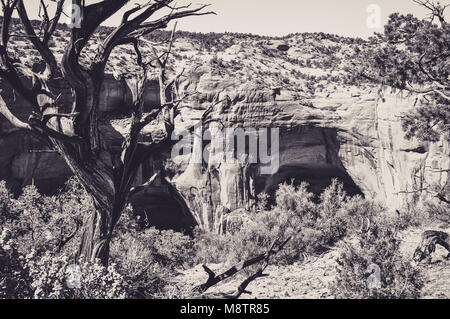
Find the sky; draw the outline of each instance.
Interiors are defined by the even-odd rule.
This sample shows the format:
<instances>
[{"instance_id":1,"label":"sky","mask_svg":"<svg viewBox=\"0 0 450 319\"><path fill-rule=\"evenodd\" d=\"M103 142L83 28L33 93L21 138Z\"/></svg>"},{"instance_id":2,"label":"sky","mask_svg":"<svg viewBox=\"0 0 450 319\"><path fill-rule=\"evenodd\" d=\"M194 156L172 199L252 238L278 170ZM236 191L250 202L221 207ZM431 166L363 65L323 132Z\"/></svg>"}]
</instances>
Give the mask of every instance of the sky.
<instances>
[{"instance_id":1,"label":"sky","mask_svg":"<svg viewBox=\"0 0 450 319\"><path fill-rule=\"evenodd\" d=\"M313 32L320 32L336 34L346 36L367 38L375 32L381 32L390 14L395 12L406 13L411 13L417 17L424 18L428 12L411 0L203 0L212 5L207 9L217 13L217 15L184 18L178 22L178 30L201 32L230 32L249 33L272 36L282 36L290 33ZM39 12L38 7L40 0L25 0L30 17L37 18ZM120 12L105 22L106 25L115 26L120 22L121 16ZM137 3L143 3L143 0L131 0L128 8ZM101 0L87 0L87 5ZM441 4L450 4L449 0L441 0ZM185 0L178 0L178 5L185 4ZM197 0L193 0L193 6L198 5Z\"/></svg>"}]
</instances>

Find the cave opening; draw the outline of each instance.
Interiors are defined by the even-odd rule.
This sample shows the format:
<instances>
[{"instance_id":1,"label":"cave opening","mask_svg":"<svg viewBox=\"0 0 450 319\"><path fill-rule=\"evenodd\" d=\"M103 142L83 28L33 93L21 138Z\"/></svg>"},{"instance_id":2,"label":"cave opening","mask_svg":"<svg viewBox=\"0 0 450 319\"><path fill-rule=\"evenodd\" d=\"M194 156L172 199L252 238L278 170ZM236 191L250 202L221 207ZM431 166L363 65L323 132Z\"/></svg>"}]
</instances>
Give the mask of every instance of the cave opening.
<instances>
[{"instance_id":1,"label":"cave opening","mask_svg":"<svg viewBox=\"0 0 450 319\"><path fill-rule=\"evenodd\" d=\"M314 201L318 202L321 194L326 188L332 184L332 180L336 179L343 184L343 188L349 196L360 195L364 197L362 190L358 186L348 172L341 160L340 153L340 142L337 129L312 126L302 126L283 131L280 135L279 162L279 168L277 172L271 175L264 175L256 173L254 176L254 190L255 194L265 193L269 195L269 204L275 204L275 196L280 184L287 183L297 186L304 182L308 183L308 191L315 195Z\"/></svg>"},{"instance_id":2,"label":"cave opening","mask_svg":"<svg viewBox=\"0 0 450 319\"><path fill-rule=\"evenodd\" d=\"M149 187L144 191L132 197L132 203L134 214L139 220L140 226L149 227L154 227L160 230L171 230L183 233L188 235L192 235L194 229L197 224L193 216L190 212L182 198L173 192L173 190L164 185L162 186L155 186Z\"/></svg>"}]
</instances>

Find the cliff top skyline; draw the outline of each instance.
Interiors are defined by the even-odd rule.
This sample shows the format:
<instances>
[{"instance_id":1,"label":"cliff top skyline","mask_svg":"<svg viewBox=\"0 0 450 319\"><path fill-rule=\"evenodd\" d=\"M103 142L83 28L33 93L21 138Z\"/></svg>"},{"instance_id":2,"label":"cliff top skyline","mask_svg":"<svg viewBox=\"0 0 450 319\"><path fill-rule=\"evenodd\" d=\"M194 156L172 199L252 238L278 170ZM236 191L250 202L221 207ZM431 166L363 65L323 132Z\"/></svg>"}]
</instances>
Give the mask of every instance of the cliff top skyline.
<instances>
[{"instance_id":1,"label":"cliff top skyline","mask_svg":"<svg viewBox=\"0 0 450 319\"><path fill-rule=\"evenodd\" d=\"M201 1L211 4L210 9L218 14L214 16L196 17L190 17L179 22L179 30L204 33L213 32L219 33L226 32L249 33L270 36L283 36L291 33L314 32L322 32L351 37L360 37L366 39L376 32L382 32L382 28L391 13L398 12L405 14L410 13L419 17L426 17L426 9L409 0L398 0L394 1L384 0L350 0L338 1L322 0L310 1L282 0L277 2L252 0L241 1L235 0L222 1L218 0ZM122 12L132 7L137 3L142 3L146 1L132 1L126 7L105 22L105 26L116 26L120 21ZM31 0L29 12L30 18L37 19L39 11L39 1ZM376 22L378 13L380 23L368 25L368 19ZM50 3L49 9L50 13L54 10L55 4ZM86 0L86 4L95 3L99 0ZM178 5L183 5L185 1L180 1Z\"/></svg>"}]
</instances>

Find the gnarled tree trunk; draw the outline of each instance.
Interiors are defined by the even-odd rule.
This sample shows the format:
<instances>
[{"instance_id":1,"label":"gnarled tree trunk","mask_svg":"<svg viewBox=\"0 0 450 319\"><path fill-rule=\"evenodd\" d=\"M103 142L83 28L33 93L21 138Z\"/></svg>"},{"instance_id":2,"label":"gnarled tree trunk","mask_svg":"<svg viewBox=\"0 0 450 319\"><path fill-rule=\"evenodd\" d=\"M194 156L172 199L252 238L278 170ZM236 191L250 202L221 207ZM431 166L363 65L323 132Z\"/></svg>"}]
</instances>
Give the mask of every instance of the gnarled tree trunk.
<instances>
[{"instance_id":1,"label":"gnarled tree trunk","mask_svg":"<svg viewBox=\"0 0 450 319\"><path fill-rule=\"evenodd\" d=\"M24 0L2 0L3 20L0 42L0 76L7 81L16 92L23 96L32 107L32 113L27 124L16 117L0 95L0 111L13 126L15 130L25 130L32 133L57 150L93 199L96 212L85 220L79 254L90 260L98 259L107 266L112 233L132 190L132 184L140 165L170 138L174 125L176 109L183 98L177 97L174 89L179 76L170 81L166 75L166 66L172 49L173 35L168 48L161 56L156 53L152 61L145 63L139 48L140 38L156 30L166 28L170 21L189 16L205 15L213 12L201 12L206 4L190 10L188 6L173 7L174 0L147 1L142 5L138 5L124 13L121 22L99 45L97 55L88 66L80 64L80 55L99 26L127 4L130 0L104 0L88 5L82 0L71 0L72 4L81 8L82 14L79 27L73 28L62 61L58 64L48 44L62 15L64 0L57 0L56 14L52 19L46 9L45 0L40 1L43 22L38 33L28 17ZM142 70L129 85L133 95L133 102L130 106L131 116L131 127L124 141L121 154L112 154L102 142L98 120L100 95L107 62L113 49L121 45L133 45L137 56L137 62ZM17 10L27 37L46 64L46 70L37 74L16 59L9 56L8 45L10 38L10 28L13 12ZM148 115L143 112L143 99L149 64L156 60L158 63L162 105L156 105ZM144 143L140 139L142 129L156 119L163 109L166 135L162 140ZM71 114L59 113L57 100L63 94L63 89L53 84L62 82L72 90ZM168 13L152 21L147 21L155 13L165 9ZM32 82L31 87L23 80L27 76ZM68 119L63 129L61 118Z\"/></svg>"}]
</instances>

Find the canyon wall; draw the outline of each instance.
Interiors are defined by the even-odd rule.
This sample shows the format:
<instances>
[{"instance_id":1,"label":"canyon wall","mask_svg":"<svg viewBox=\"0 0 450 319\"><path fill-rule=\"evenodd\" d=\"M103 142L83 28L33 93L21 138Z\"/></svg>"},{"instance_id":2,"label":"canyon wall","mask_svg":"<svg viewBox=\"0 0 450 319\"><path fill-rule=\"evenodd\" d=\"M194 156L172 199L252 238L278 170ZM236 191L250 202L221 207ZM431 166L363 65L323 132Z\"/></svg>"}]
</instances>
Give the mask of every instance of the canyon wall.
<instances>
[{"instance_id":1,"label":"canyon wall","mask_svg":"<svg viewBox=\"0 0 450 319\"><path fill-rule=\"evenodd\" d=\"M9 133L10 124L0 114L0 180L6 180L8 185L14 192L18 192L24 186L33 183L43 192L52 193L62 185L72 175L70 170L58 154L50 150L36 139L30 135L18 132ZM131 99L131 94L125 82L117 80L111 75L107 75L101 94L100 107L102 112L110 114L127 114L127 104ZM13 93L12 89L5 83L0 82L0 86L3 90L2 95L8 105L12 105L13 113L25 122L30 115L31 108L21 96ZM149 81L146 93L146 100L145 109L149 110L152 104L159 104L159 93L156 81ZM121 145L121 134L114 134L117 141L110 143ZM66 100L70 100L70 91L66 90L63 95L67 96ZM68 105L64 112L71 112Z\"/></svg>"},{"instance_id":2,"label":"canyon wall","mask_svg":"<svg viewBox=\"0 0 450 319\"><path fill-rule=\"evenodd\" d=\"M279 183L294 179L298 182L305 181L311 184L310 190L318 193L330 184L332 177L342 181L349 194L360 194L381 202L391 209L404 209L406 204L426 193L432 196L434 187L449 187L450 150L448 141L443 139L435 144L405 139L401 124L402 115L412 110L415 100L411 98L403 98L398 94L386 92L381 99L377 91L368 89L364 91L350 90L309 98L296 98L285 92L275 99L270 92L219 93L216 100L225 100L215 108L213 119L225 127L280 128L280 169L272 175L261 175L261 165L249 165L245 163L210 163L206 166L191 162L174 181L193 211L198 222L208 229L220 232L226 214L241 209L249 209L255 202L255 196L262 191L273 194ZM189 114L184 114L183 118L189 118ZM210 156L215 155L212 148Z\"/></svg>"},{"instance_id":3,"label":"canyon wall","mask_svg":"<svg viewBox=\"0 0 450 319\"><path fill-rule=\"evenodd\" d=\"M198 83L186 83L185 89L194 84L196 90L203 93L181 109L181 116L177 121L177 131L191 127L198 121L214 99L221 102L214 107L211 127L280 128L279 170L271 174L262 174L262 165L247 163L197 163L192 160L188 164L172 165L170 176L161 177L156 184L140 196L137 204L143 212L150 212L162 227L188 228L196 223L210 230L220 232L227 214L244 209L250 209L255 203L257 195L262 192L273 195L279 183L294 179L298 182L305 181L311 185L310 190L318 194L335 178L340 178L349 194L360 194L380 201L392 209L400 209L414 197L429 192L433 186L448 187L450 162L448 141L442 140L436 143L425 143L414 140L405 140L401 125L401 119L404 113L410 111L414 102L414 98L402 98L397 94L387 93L381 99L376 90L345 90L313 97L303 97L285 92L274 98L272 92L253 90L226 90L216 85L202 88ZM57 153L47 150L30 136L21 133L7 134L8 123L0 119L0 179L4 179L15 190L33 182L43 191L52 192L72 174ZM101 106L104 113L121 114L130 98L130 94L124 82L115 80L111 77L106 80ZM10 95L6 103L12 103L22 119L28 116L26 104L17 97ZM158 89L155 83L151 83L146 97L147 105L158 103ZM123 136L119 127L106 133L112 144L121 145ZM138 179L145 180L156 172L152 161L148 168L142 169ZM198 135L193 143L200 143ZM211 149L210 156L218 155Z\"/></svg>"}]
</instances>

